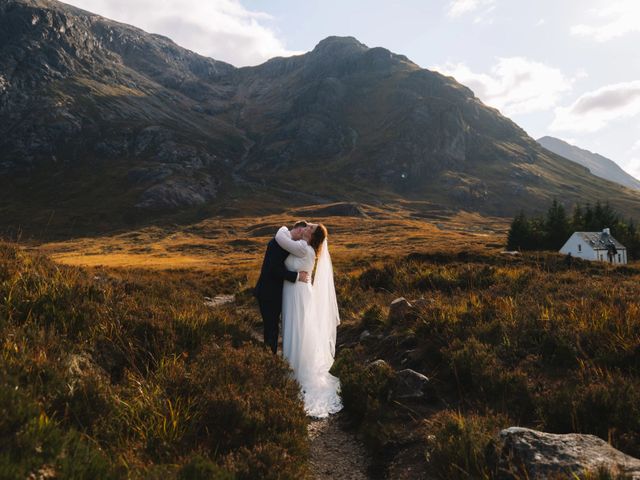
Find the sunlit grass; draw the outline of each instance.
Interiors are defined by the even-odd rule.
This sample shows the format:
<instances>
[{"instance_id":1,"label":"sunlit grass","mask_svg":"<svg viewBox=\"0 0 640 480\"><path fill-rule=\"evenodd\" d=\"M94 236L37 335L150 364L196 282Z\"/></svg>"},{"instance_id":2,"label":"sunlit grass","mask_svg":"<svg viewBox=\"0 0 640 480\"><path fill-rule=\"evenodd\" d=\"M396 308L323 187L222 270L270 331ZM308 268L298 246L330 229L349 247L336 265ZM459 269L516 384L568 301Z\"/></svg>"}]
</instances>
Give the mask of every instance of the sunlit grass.
<instances>
[{"instance_id":1,"label":"sunlit grass","mask_svg":"<svg viewBox=\"0 0 640 480\"><path fill-rule=\"evenodd\" d=\"M339 295L348 312L342 327L348 345L339 352L336 370L347 393L345 404L373 446L382 450L406 437L423 434L426 459L437 478L495 478L495 464L487 452L499 429L515 425L526 426L552 432L578 432L596 434L628 454L640 456L640 359L640 269L637 265L614 267L600 263L578 262L568 266L558 254L542 253L511 257L477 249L465 252L415 254L383 262L339 279ZM382 379L372 375L369 361L384 359L396 370L410 367L431 377L433 390L430 400L396 402L388 393L393 384L393 374ZM403 320L390 321L386 318L391 299L402 296L416 305ZM583 478L617 478L605 472L595 472ZM365 328L372 336L357 342Z\"/></svg>"},{"instance_id":2,"label":"sunlit grass","mask_svg":"<svg viewBox=\"0 0 640 480\"><path fill-rule=\"evenodd\" d=\"M228 308L210 309L204 305L203 296L218 293L239 293L246 284L246 277L235 272L184 270L180 271L80 269L55 263L36 252L27 252L15 245L0 243L0 411L0 477L23 478L52 475L58 478L154 478L161 473L169 478L191 478L193 469L216 473L216 478L304 478L306 474L306 421L296 386L285 363L254 340L253 319Z\"/></svg>"}]
</instances>

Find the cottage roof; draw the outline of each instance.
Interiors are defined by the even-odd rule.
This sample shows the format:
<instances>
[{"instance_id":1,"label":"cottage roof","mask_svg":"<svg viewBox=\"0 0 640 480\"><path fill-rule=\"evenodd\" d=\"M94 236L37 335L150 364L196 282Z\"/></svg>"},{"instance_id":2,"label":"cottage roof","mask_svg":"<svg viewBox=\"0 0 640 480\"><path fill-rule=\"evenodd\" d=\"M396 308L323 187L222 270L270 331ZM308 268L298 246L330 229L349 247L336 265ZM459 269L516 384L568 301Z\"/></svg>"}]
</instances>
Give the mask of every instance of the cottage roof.
<instances>
[{"instance_id":1,"label":"cottage roof","mask_svg":"<svg viewBox=\"0 0 640 480\"><path fill-rule=\"evenodd\" d=\"M624 245L619 242L611 235L607 233L603 232L576 232L580 237L596 250L606 250L609 245L613 244L616 249L625 249Z\"/></svg>"}]
</instances>

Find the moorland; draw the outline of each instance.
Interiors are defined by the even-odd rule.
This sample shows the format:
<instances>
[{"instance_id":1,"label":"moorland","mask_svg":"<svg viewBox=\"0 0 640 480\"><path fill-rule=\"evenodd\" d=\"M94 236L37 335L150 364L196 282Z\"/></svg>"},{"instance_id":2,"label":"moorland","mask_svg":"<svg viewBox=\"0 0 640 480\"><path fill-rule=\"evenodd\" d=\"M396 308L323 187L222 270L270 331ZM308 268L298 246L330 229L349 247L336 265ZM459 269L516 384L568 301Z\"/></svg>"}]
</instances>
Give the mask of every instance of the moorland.
<instances>
[{"instance_id":1,"label":"moorland","mask_svg":"<svg viewBox=\"0 0 640 480\"><path fill-rule=\"evenodd\" d=\"M640 308L637 292L640 267L571 262L552 252L504 254L508 221L467 213L418 218L400 210L359 205L310 207L261 218L212 218L190 226L150 227L138 231L52 243L4 242L0 260L0 324L2 339L2 478L55 474L63 478L300 478L314 475L309 466L308 422L284 361L265 352L260 343L260 318L251 291L266 243L277 227L301 218L323 221L329 228L341 315L334 372L342 381L346 427L363 439L375 461L370 470L370 478L499 478L492 451L499 430L516 424L552 432L595 433L626 453L640 456L639 394ZM429 389L422 398L398 399L392 390L397 372L408 367L429 377ZM389 315L390 303L404 296L412 305L402 316ZM233 294L235 302L211 309L203 298Z\"/></svg>"}]
</instances>

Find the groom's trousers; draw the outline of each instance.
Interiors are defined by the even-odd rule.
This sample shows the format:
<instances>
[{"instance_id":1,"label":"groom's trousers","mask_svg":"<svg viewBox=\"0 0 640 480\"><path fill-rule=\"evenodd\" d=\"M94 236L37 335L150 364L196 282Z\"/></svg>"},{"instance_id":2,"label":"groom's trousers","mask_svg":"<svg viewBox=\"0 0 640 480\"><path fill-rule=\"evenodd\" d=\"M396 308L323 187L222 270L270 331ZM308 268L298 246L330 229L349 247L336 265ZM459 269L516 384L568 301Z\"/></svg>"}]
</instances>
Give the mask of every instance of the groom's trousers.
<instances>
[{"instance_id":1,"label":"groom's trousers","mask_svg":"<svg viewBox=\"0 0 640 480\"><path fill-rule=\"evenodd\" d=\"M274 354L277 352L279 333L279 326L282 307L280 302L267 301L260 299L258 302L263 321L264 335L264 343L271 349Z\"/></svg>"}]
</instances>

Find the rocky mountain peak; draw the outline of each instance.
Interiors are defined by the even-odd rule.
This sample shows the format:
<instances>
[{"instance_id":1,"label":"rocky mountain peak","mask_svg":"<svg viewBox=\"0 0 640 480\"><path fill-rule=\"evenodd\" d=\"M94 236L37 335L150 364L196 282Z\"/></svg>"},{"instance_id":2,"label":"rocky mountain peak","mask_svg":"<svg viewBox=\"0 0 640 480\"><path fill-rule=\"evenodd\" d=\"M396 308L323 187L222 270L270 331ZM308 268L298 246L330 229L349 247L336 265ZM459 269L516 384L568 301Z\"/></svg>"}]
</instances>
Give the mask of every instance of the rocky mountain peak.
<instances>
[{"instance_id":1,"label":"rocky mountain peak","mask_svg":"<svg viewBox=\"0 0 640 480\"><path fill-rule=\"evenodd\" d=\"M399 195L413 199L434 201L493 214L508 214L556 195L568 199L605 197L625 211L637 210L640 198L613 188L584 169L541 148L515 124L484 104L454 79L427 70L382 47L370 48L352 37L329 36L306 54L270 60L259 66L238 68L192 52L163 37L51 0L0 0L0 205L29 205L39 215L31 215L21 207L0 211L0 220L38 225L48 221L50 206L72 197L78 201L66 207L70 217L84 211L82 222L89 228L101 222L107 228L137 219L191 208L224 211L231 198L241 207L246 199L235 194L251 190L251 199L262 192L273 207L310 199L304 187L297 195L283 178L300 178L300 184L313 184L313 204L319 199L379 201ZM58 180L51 185L52 171ZM354 185L364 193L354 194ZM43 192L34 200L33 191Z\"/></svg>"},{"instance_id":2,"label":"rocky mountain peak","mask_svg":"<svg viewBox=\"0 0 640 480\"><path fill-rule=\"evenodd\" d=\"M330 36L320 41L312 51L312 53L319 54L346 54L362 52L368 50L367 46L360 42L356 38L349 36Z\"/></svg>"}]
</instances>

